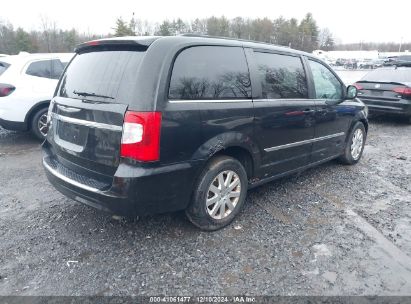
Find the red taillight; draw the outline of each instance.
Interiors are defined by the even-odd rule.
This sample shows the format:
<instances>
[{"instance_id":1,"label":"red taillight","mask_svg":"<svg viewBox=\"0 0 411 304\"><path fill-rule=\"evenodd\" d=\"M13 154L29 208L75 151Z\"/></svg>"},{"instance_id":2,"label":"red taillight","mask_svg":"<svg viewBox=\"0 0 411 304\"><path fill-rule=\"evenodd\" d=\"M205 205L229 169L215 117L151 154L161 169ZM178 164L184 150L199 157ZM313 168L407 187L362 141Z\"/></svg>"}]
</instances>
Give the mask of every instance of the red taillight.
<instances>
[{"instance_id":1,"label":"red taillight","mask_svg":"<svg viewBox=\"0 0 411 304\"><path fill-rule=\"evenodd\" d=\"M411 88L405 87L397 87L399 88L395 88L391 91L393 91L399 94L400 95L408 97L411 97Z\"/></svg>"},{"instance_id":2,"label":"red taillight","mask_svg":"<svg viewBox=\"0 0 411 304\"><path fill-rule=\"evenodd\" d=\"M363 87L357 83L354 83L353 86L354 86L358 89L356 90L363 90Z\"/></svg>"},{"instance_id":3,"label":"red taillight","mask_svg":"<svg viewBox=\"0 0 411 304\"><path fill-rule=\"evenodd\" d=\"M146 162L159 160L161 120L161 112L137 112L127 111L124 118L123 131L121 143L121 157L131 158L140 161Z\"/></svg>"},{"instance_id":4,"label":"red taillight","mask_svg":"<svg viewBox=\"0 0 411 304\"><path fill-rule=\"evenodd\" d=\"M0 97L4 97L10 95L15 89L15 87L11 85L5 84L0 84Z\"/></svg>"}]
</instances>

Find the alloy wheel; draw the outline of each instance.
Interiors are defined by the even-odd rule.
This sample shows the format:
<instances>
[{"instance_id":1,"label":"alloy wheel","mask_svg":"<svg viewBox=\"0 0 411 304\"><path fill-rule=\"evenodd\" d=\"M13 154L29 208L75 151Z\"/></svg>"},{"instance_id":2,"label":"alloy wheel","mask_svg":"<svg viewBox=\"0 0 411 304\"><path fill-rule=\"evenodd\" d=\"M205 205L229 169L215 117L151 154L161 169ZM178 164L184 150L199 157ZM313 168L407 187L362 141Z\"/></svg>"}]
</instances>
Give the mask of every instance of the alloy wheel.
<instances>
[{"instance_id":1,"label":"alloy wheel","mask_svg":"<svg viewBox=\"0 0 411 304\"><path fill-rule=\"evenodd\" d=\"M222 172L217 175L211 184L209 188L207 193L206 206L208 214L214 219L224 219L232 213L239 201L241 193L241 181L238 175L234 171L228 170Z\"/></svg>"},{"instance_id":2,"label":"alloy wheel","mask_svg":"<svg viewBox=\"0 0 411 304\"><path fill-rule=\"evenodd\" d=\"M47 112L40 116L40 117L38 121L38 129L40 133L44 138L45 136L46 138L48 129L47 124Z\"/></svg>"},{"instance_id":3,"label":"alloy wheel","mask_svg":"<svg viewBox=\"0 0 411 304\"><path fill-rule=\"evenodd\" d=\"M364 139L364 135L362 130L360 129L356 129L358 130L355 130L352 140L351 149L351 155L354 160L358 160L361 154L363 146Z\"/></svg>"}]
</instances>

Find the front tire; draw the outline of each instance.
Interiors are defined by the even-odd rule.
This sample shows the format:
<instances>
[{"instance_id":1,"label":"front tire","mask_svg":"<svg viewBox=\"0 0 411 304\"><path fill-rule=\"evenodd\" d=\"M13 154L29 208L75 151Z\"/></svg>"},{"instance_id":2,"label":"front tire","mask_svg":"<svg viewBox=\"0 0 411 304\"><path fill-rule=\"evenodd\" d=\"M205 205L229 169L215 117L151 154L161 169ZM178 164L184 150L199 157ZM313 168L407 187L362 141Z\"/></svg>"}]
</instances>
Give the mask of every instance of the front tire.
<instances>
[{"instance_id":1,"label":"front tire","mask_svg":"<svg viewBox=\"0 0 411 304\"><path fill-rule=\"evenodd\" d=\"M31 122L31 131L34 136L40 140L44 140L46 138L47 134L47 116L48 108L43 108L39 110L33 115Z\"/></svg>"},{"instance_id":2,"label":"front tire","mask_svg":"<svg viewBox=\"0 0 411 304\"><path fill-rule=\"evenodd\" d=\"M343 155L340 156L339 160L344 164L349 165L353 165L359 162L362 156L365 144L366 138L366 131L363 122L357 122L352 129L347 140Z\"/></svg>"},{"instance_id":3,"label":"front tire","mask_svg":"<svg viewBox=\"0 0 411 304\"><path fill-rule=\"evenodd\" d=\"M208 163L198 179L194 191L191 204L186 210L186 214L189 220L196 226L203 230L212 231L220 229L231 223L241 210L244 204L246 198L248 183L247 174L242 164L236 159L226 156L217 156Z\"/></svg>"}]
</instances>

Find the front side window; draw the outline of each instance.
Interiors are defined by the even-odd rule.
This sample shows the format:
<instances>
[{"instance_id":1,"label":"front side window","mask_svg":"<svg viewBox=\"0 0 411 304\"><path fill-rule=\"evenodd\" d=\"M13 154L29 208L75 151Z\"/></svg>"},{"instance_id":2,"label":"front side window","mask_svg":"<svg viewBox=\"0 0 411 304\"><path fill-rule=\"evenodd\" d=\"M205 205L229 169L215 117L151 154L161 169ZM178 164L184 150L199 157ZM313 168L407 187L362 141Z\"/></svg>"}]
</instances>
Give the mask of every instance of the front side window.
<instances>
[{"instance_id":1,"label":"front side window","mask_svg":"<svg viewBox=\"0 0 411 304\"><path fill-rule=\"evenodd\" d=\"M251 84L247 65L243 48L237 47L203 46L187 48L179 54L175 61L170 82L169 95L169 99L180 100L209 99L238 99L251 98Z\"/></svg>"},{"instance_id":2,"label":"front side window","mask_svg":"<svg viewBox=\"0 0 411 304\"><path fill-rule=\"evenodd\" d=\"M314 87L315 87L316 99L340 100L342 97L343 88L340 82L330 70L322 64L315 61L309 60L309 64L313 75Z\"/></svg>"},{"instance_id":3,"label":"front side window","mask_svg":"<svg viewBox=\"0 0 411 304\"><path fill-rule=\"evenodd\" d=\"M45 78L51 78L52 72L52 60L44 60L40 61L32 62L27 69L26 74L28 75L40 77Z\"/></svg>"},{"instance_id":4,"label":"front side window","mask_svg":"<svg viewBox=\"0 0 411 304\"><path fill-rule=\"evenodd\" d=\"M267 99L304 99L308 98L308 92L306 76L301 59L299 57L270 53L254 52L257 64L259 77L261 82L262 90L262 98Z\"/></svg>"}]
</instances>

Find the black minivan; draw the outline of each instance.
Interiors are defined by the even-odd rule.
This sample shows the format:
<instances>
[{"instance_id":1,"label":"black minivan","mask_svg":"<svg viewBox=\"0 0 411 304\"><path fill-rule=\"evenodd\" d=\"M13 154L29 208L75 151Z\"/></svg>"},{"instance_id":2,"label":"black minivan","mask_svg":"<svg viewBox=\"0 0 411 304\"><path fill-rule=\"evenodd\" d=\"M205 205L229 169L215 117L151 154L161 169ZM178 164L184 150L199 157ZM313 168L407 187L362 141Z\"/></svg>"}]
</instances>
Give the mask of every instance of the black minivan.
<instances>
[{"instance_id":1,"label":"black minivan","mask_svg":"<svg viewBox=\"0 0 411 304\"><path fill-rule=\"evenodd\" d=\"M355 164L361 158L368 128L366 106L356 98L357 89L350 85L347 89L337 75L324 63L310 54L268 44L210 37L177 36L173 37L128 37L98 40L82 44L76 49L76 55L66 68L60 80L48 112L49 132L43 147L45 153L43 162L48 179L62 193L78 201L119 215L132 216L183 210L194 224L204 230L215 230L228 225L243 207L248 189L336 158L347 164Z\"/></svg>"}]
</instances>

